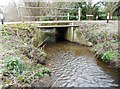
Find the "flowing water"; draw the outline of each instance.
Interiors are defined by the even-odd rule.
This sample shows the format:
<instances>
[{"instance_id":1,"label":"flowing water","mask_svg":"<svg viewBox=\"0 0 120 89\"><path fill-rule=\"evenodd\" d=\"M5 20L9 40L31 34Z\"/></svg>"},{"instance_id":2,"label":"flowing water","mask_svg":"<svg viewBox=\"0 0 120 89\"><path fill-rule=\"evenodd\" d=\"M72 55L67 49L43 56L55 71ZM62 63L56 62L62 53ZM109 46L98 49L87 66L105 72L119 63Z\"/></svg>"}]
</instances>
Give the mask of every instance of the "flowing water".
<instances>
[{"instance_id":1,"label":"flowing water","mask_svg":"<svg viewBox=\"0 0 120 89\"><path fill-rule=\"evenodd\" d=\"M45 49L48 54L47 61L47 65L51 70L51 78L54 83L53 83L52 87L115 87L119 86L120 82L118 76L120 76L119 72L117 70L113 69L94 57L94 55L91 51L90 53L90 48L88 47L81 46L77 44L68 42L66 41L62 41L60 42L56 42L47 44L46 48Z\"/></svg>"}]
</instances>

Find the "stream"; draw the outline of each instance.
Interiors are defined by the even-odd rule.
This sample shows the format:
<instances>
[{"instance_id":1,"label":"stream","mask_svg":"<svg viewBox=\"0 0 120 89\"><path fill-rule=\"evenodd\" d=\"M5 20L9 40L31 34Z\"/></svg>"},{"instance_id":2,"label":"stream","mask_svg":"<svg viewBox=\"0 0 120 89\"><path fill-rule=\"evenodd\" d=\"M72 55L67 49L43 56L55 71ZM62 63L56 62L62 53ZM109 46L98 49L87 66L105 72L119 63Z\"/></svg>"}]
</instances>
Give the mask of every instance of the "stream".
<instances>
[{"instance_id":1,"label":"stream","mask_svg":"<svg viewBox=\"0 0 120 89\"><path fill-rule=\"evenodd\" d=\"M90 51L90 47L87 47L83 46L73 43L71 43L67 41L57 41L59 42L48 43L46 47L45 46L45 50L48 54L47 61L47 67L49 67L51 71L51 78L53 82L52 88L53 87L118 87L120 84L118 76L120 76L120 73L115 69L114 69L107 65L103 62L95 58L94 54Z\"/></svg>"}]
</instances>

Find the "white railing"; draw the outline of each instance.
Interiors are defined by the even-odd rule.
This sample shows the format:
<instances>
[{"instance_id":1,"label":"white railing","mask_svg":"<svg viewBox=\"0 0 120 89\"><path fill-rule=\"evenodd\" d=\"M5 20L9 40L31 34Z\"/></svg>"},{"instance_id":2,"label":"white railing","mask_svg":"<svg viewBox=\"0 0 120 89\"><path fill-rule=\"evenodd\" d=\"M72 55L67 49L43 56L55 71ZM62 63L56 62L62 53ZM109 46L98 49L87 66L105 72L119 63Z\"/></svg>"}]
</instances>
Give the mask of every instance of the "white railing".
<instances>
[{"instance_id":1,"label":"white railing","mask_svg":"<svg viewBox=\"0 0 120 89\"><path fill-rule=\"evenodd\" d=\"M46 18L50 20L49 18L53 18L53 20L59 20L60 17L62 21L63 19L66 20L71 20L71 18L77 18L74 20L79 20L80 22L81 11L80 7L78 8L63 8L49 7L31 7L25 6L27 7L23 6L20 6L19 9L20 16L22 20L29 19L37 19ZM50 9L54 10L55 9L59 11L63 10L67 12L68 11L68 13L64 13L54 14L52 14L56 12L53 12L51 15L49 12L49 15L36 15L38 16L34 15L35 16L31 15L25 15L21 13L21 9L25 9L29 11L31 9L37 10L35 9L39 10L37 9ZM71 15L71 13L69 13L69 11L74 11L72 10L76 10L76 11L75 15Z\"/></svg>"}]
</instances>

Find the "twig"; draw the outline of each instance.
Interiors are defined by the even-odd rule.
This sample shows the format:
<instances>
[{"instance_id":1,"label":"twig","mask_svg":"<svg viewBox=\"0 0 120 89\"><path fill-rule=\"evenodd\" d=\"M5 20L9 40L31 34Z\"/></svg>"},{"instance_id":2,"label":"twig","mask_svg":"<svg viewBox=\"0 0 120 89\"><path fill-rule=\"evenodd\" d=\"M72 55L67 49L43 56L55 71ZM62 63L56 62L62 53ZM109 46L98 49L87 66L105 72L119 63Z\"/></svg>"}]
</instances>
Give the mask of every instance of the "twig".
<instances>
[{"instance_id":1,"label":"twig","mask_svg":"<svg viewBox=\"0 0 120 89\"><path fill-rule=\"evenodd\" d=\"M37 46L39 48L44 42L48 40L49 37L47 37L44 41Z\"/></svg>"},{"instance_id":2,"label":"twig","mask_svg":"<svg viewBox=\"0 0 120 89\"><path fill-rule=\"evenodd\" d=\"M39 49L43 50L43 49L46 45L47 44L44 45Z\"/></svg>"},{"instance_id":3,"label":"twig","mask_svg":"<svg viewBox=\"0 0 120 89\"><path fill-rule=\"evenodd\" d=\"M95 53L95 56L97 56L97 55L103 48L100 49L100 50Z\"/></svg>"}]
</instances>

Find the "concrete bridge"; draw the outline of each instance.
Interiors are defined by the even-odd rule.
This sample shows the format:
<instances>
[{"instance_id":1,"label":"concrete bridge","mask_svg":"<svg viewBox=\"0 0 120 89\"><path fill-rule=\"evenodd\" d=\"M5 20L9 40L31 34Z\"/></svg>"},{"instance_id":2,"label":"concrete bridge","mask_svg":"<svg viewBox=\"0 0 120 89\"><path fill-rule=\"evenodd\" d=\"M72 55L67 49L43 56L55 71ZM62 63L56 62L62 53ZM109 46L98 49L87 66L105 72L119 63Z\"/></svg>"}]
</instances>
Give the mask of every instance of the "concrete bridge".
<instances>
[{"instance_id":1,"label":"concrete bridge","mask_svg":"<svg viewBox=\"0 0 120 89\"><path fill-rule=\"evenodd\" d=\"M67 40L73 42L74 40L74 36L75 32L74 34L75 29L76 29L80 26L78 25L77 24L78 21L40 21L42 22L38 23L37 29L39 30L38 33L39 33L41 37L39 37L43 40L47 38L47 37L52 38L54 38L55 41L57 38L57 37L66 39Z\"/></svg>"},{"instance_id":2,"label":"concrete bridge","mask_svg":"<svg viewBox=\"0 0 120 89\"><path fill-rule=\"evenodd\" d=\"M22 6L20 5L18 9L18 11L20 15L22 21L31 20L40 21L36 24L38 24L37 29L39 29L39 32L38 32L41 37L39 37L43 40L49 36L52 36L48 38L50 38L54 37L54 38L58 36L59 37L61 37L70 41L74 41L74 29L75 29L79 26L75 23L79 21L80 21L81 12L81 8L80 7L76 8L69 8L55 7L47 6L49 7L31 6ZM35 11L36 9L38 13L34 15L35 14L30 15L32 14L26 14L22 13L22 10L30 10ZM43 10L43 13L45 9L49 11L48 12L47 14L42 14L42 13L40 14L40 11ZM77 12L73 15L70 14L70 11L75 11ZM70 18L74 18L74 20L72 19Z\"/></svg>"}]
</instances>

